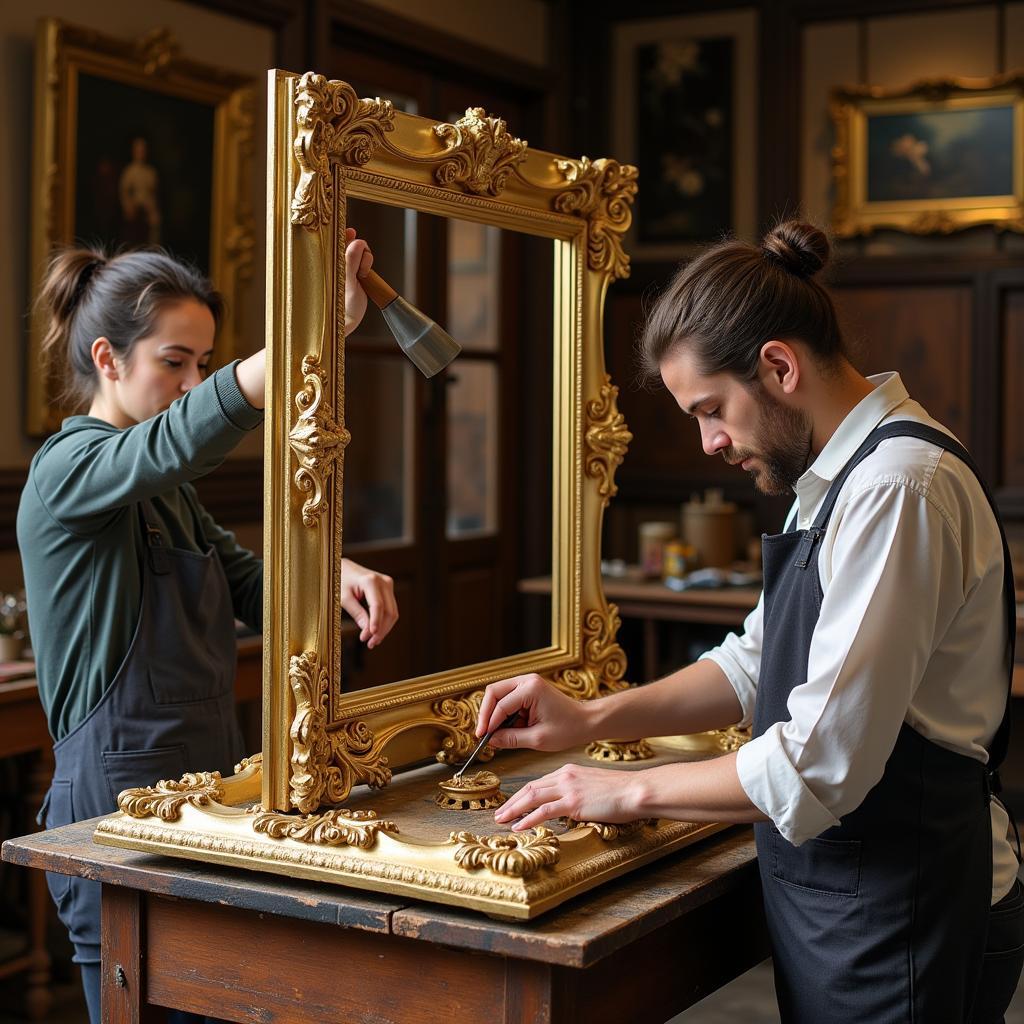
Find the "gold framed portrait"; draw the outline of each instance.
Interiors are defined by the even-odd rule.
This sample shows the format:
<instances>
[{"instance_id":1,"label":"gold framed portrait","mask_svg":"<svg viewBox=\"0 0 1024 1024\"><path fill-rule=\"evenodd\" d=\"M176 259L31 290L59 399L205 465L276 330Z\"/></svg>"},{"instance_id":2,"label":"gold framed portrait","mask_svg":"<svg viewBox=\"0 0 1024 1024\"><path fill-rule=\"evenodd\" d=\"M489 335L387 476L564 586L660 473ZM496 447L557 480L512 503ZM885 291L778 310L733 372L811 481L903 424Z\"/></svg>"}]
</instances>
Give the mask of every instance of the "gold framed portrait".
<instances>
[{"instance_id":1,"label":"gold framed portrait","mask_svg":"<svg viewBox=\"0 0 1024 1024\"><path fill-rule=\"evenodd\" d=\"M267 394L265 438L263 749L226 779L204 770L119 795L120 812L98 824L97 842L282 873L473 908L501 917L528 919L577 894L724 827L654 819L620 825L566 821L522 832L494 833L481 813L501 799L499 773L516 786L568 761L619 760L625 770L686 756L679 744L610 739L587 750L550 755L529 751L505 751L472 792L452 787L449 777L477 745L475 723L485 685L512 675L539 671L576 699L591 699L627 686L617 609L604 598L600 572L600 526L631 436L617 406L617 391L605 371L602 338L603 303L608 284L629 272L623 241L637 187L635 169L611 159L565 158L531 148L501 120L476 107L448 122L397 111L389 100L362 98L344 81L272 71L268 99ZM346 368L344 252L349 205L359 203L363 225L382 211L410 211L540 240L551 279L550 338L537 338L550 360L551 607L542 641L528 650L497 650L494 657L350 692L344 688L340 594L347 448L359 443L346 426ZM722 752L721 737L690 756Z\"/></svg>"},{"instance_id":2,"label":"gold framed portrait","mask_svg":"<svg viewBox=\"0 0 1024 1024\"><path fill-rule=\"evenodd\" d=\"M231 361L240 329L241 291L252 275L255 222L249 190L255 125L255 83L244 76L182 58L168 30L157 30L131 42L49 18L39 22L36 45L31 248L31 277L34 294L53 250L76 243L98 243L108 248L160 245L195 265L216 281L226 300L226 315L219 333L217 363ZM30 322L26 416L26 431L34 437L54 432L67 412L59 407L60 384L41 356L42 324L34 310Z\"/></svg>"},{"instance_id":3,"label":"gold framed portrait","mask_svg":"<svg viewBox=\"0 0 1024 1024\"><path fill-rule=\"evenodd\" d=\"M835 193L832 228L841 237L869 234L884 227L916 234L944 234L986 224L998 230L1024 232L1024 74L1016 73L984 79L933 79L895 90L863 85L834 89L829 109L834 123L833 174Z\"/></svg>"}]
</instances>

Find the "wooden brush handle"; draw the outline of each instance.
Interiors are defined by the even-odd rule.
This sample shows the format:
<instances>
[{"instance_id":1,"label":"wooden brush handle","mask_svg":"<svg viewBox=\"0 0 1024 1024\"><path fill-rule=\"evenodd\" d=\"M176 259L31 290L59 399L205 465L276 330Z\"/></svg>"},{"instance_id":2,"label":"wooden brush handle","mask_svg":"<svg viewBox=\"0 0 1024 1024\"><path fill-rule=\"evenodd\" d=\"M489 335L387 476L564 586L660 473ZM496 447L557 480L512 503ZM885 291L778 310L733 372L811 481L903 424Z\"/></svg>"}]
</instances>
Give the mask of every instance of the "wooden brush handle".
<instances>
[{"instance_id":1,"label":"wooden brush handle","mask_svg":"<svg viewBox=\"0 0 1024 1024\"><path fill-rule=\"evenodd\" d=\"M382 309L389 304L397 297L397 293L387 282L371 269L365 275L359 277L360 283L369 298L378 308Z\"/></svg>"}]
</instances>

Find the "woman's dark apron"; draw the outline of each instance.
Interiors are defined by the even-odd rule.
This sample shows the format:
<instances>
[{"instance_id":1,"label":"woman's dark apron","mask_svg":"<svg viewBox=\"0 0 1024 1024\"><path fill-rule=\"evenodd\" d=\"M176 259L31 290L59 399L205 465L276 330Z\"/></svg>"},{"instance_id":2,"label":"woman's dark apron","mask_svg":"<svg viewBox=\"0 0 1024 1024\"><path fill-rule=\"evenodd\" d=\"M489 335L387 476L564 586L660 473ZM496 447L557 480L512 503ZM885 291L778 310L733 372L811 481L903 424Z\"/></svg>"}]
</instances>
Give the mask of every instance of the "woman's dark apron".
<instances>
[{"instance_id":1,"label":"woman's dark apron","mask_svg":"<svg viewBox=\"0 0 1024 1024\"><path fill-rule=\"evenodd\" d=\"M989 765L933 744L904 723L881 780L838 825L795 848L770 822L756 824L755 831L782 1021L803 1024L894 1024L967 1021L981 968L991 901L992 867L991 793L998 790L997 768L1005 756L1009 730L1009 686L1007 682L1007 708L991 748ZM991 504L993 500L966 450L945 433L914 422L902 421L875 428L832 484L811 528L764 537L764 640L752 735L791 718L787 705L791 690L807 681L808 656L823 597L817 565L823 535L840 490L852 470L887 437L910 436L935 444L963 460L975 472ZM1005 582L1012 666L1015 612L1012 572L1004 534ZM905 615L915 615L914 594L908 594Z\"/></svg>"},{"instance_id":2,"label":"woman's dark apron","mask_svg":"<svg viewBox=\"0 0 1024 1024\"><path fill-rule=\"evenodd\" d=\"M206 554L165 547L151 503L145 501L139 510L146 546L142 576L142 596L138 625L129 650L111 685L86 718L54 747L55 774L40 815L48 829L116 811L118 793L127 788L149 786L162 779L179 779L184 772L218 770L226 775L243 755L243 743L235 714L233 692L236 663L236 643L231 595L225 574L214 548L207 546ZM75 961L92 964L100 960L100 883L48 872L46 881L75 948Z\"/></svg>"}]
</instances>

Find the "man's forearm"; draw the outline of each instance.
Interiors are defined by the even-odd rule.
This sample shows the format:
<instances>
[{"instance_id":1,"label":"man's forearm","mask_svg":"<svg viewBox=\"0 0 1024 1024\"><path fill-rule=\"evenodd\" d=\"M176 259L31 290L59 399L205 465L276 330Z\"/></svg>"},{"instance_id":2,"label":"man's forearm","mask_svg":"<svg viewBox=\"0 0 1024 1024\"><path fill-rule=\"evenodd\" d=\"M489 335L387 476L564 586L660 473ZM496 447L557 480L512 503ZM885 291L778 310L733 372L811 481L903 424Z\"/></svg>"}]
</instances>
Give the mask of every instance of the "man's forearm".
<instances>
[{"instance_id":1,"label":"man's forearm","mask_svg":"<svg viewBox=\"0 0 1024 1024\"><path fill-rule=\"evenodd\" d=\"M741 823L769 820L752 801L741 786L736 767L736 753L704 761L664 765L635 773L637 817L656 817L682 821L717 821Z\"/></svg>"},{"instance_id":2,"label":"man's forearm","mask_svg":"<svg viewBox=\"0 0 1024 1024\"><path fill-rule=\"evenodd\" d=\"M734 690L720 667L711 660L696 662L658 681L588 703L589 727L593 739L616 737L626 738L686 734L727 727L741 720L742 709Z\"/></svg>"}]
</instances>

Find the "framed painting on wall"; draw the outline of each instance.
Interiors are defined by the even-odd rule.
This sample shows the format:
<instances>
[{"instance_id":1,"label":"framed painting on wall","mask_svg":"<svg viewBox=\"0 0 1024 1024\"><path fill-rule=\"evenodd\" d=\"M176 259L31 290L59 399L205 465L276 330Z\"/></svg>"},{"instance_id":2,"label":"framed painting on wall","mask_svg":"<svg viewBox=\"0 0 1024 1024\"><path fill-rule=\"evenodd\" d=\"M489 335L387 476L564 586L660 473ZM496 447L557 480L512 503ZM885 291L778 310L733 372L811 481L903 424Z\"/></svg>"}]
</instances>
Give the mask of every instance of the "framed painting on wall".
<instances>
[{"instance_id":1,"label":"framed painting on wall","mask_svg":"<svg viewBox=\"0 0 1024 1024\"><path fill-rule=\"evenodd\" d=\"M240 291L252 272L255 221L247 183L252 161L256 93L250 78L179 58L175 43L164 29L127 42L52 19L43 19L37 34L31 263L34 294L53 250L73 244L99 245L109 253L142 246L160 246L200 268L226 296L226 316L219 333L215 358L219 364L232 359L239 325ZM27 367L27 433L38 436L55 430L68 410L60 408L54 368L45 366L39 350L44 327L33 312Z\"/></svg>"},{"instance_id":2,"label":"framed painting on wall","mask_svg":"<svg viewBox=\"0 0 1024 1024\"><path fill-rule=\"evenodd\" d=\"M894 91L866 85L833 89L831 111L837 137L832 155L835 192L833 227L838 236L866 235L882 227L918 234L945 234L973 226L990 225L999 230L1024 231L1024 74L1018 73L985 79L941 79L925 81Z\"/></svg>"},{"instance_id":3,"label":"framed painting on wall","mask_svg":"<svg viewBox=\"0 0 1024 1024\"><path fill-rule=\"evenodd\" d=\"M691 254L699 245L732 233L752 238L756 230L756 147L757 15L752 9L700 15L690 15L617 23L612 36L614 69L613 148L617 155L637 165L643 186L638 197L630 241L635 260L676 260Z\"/></svg>"}]
</instances>

